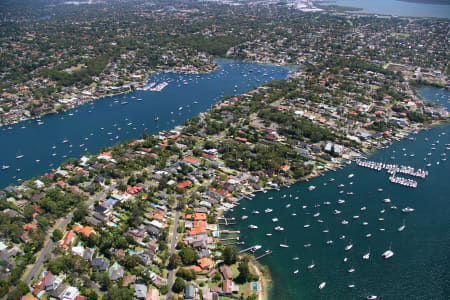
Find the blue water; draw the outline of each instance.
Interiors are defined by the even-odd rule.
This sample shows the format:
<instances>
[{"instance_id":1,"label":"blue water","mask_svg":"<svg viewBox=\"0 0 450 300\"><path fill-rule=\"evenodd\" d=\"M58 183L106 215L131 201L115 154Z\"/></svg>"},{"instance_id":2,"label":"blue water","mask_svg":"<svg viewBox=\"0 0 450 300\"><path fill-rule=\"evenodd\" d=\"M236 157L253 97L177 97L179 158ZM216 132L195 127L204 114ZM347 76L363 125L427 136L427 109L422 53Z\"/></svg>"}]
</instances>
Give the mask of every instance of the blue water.
<instances>
[{"instance_id":1,"label":"blue water","mask_svg":"<svg viewBox=\"0 0 450 300\"><path fill-rule=\"evenodd\" d=\"M450 125L446 124L414 135L415 140L405 139L370 155L370 160L406 165L429 170L430 174L426 179L416 179L420 185L415 189L403 187L389 182L386 171L379 172L361 167L354 164L309 181L296 184L289 188L257 195L252 201L244 200L228 217L237 217L237 224L226 229L240 230L240 239L246 242L245 247L258 244L264 247L255 255L262 254L265 249L271 249L274 253L261 259L270 269L274 283L268 299L362 299L370 295L377 295L379 299L448 299L450 283L450 217L449 163L446 159L449 153L446 144L450 145ZM419 91L424 98L450 107L450 92L427 88ZM391 246L395 256L385 261L380 255ZM406 205L415 208L415 212L408 214L400 212ZM367 262L361 258L370 249L371 257ZM397 231L405 220L406 228L402 233ZM282 233L273 229L278 225L286 228ZM354 246L350 251L343 250L351 241ZM258 230L247 229L249 224L258 225ZM326 282L326 287L320 291L318 287L321 282ZM340 215L333 215L334 208L343 211ZM313 192L307 190L310 184L317 187ZM384 198L391 198L392 204L383 203ZM272 208L274 212L267 214L263 211L267 208ZM316 267L311 270L306 269L313 261ZM248 220L240 221L243 215L249 215ZM337 204L338 199L346 200L345 204ZM275 217L280 220L276 224L270 220ZM281 248L279 244L287 244L290 248ZM355 268L355 273L347 273L350 268ZM329 240L335 241L331 246L325 243ZM355 288L349 289L348 284L356 284ZM346 225L341 223L343 219L350 222ZM312 217L319 211L321 216ZM252 214L257 209L261 214ZM368 226L363 226L362 222L368 222ZM347 178L353 172L354 178ZM304 244L312 244L308 249ZM292 257L300 257L296 262ZM271 238L265 235L272 232ZM344 240L338 238L345 234ZM299 274L293 274L298 268ZM339 189L338 184L345 184ZM359 219L352 218L359 214ZM398 207L392 210L391 205ZM369 232L373 236L367 238ZM325 205L328 200L331 204ZM307 223L310 227L304 228ZM365 206L366 210L360 211Z\"/></svg>"},{"instance_id":2,"label":"blue water","mask_svg":"<svg viewBox=\"0 0 450 300\"><path fill-rule=\"evenodd\" d=\"M48 171L71 157L78 158L87 152L96 153L105 146L109 146L129 139L136 138L145 131L150 134L171 128L208 109L225 95L238 94L272 80L284 79L288 73L288 69L276 66L246 63L229 60L218 60L219 68L214 73L203 75L188 75L169 73L161 73L151 76L150 82L169 82L168 86L160 92L138 91L123 95L102 98L63 113L44 116L41 120L45 123L39 126L35 120L30 120L0 129L0 165L10 165L9 169L0 171L0 188L16 182L18 178L27 179ZM25 156L21 159L15 159L20 154ZM125 105L119 104L124 101L129 103ZM66 143L61 143L65 139L70 141ZM155 117L160 117L156 122Z\"/></svg>"},{"instance_id":3,"label":"blue water","mask_svg":"<svg viewBox=\"0 0 450 300\"><path fill-rule=\"evenodd\" d=\"M429 17L448 18L450 17L450 5L442 5L418 3L414 3L395 0L336 0L334 4L342 6L347 6L351 7L362 8L363 10L358 12L378 14L398 16Z\"/></svg>"}]
</instances>

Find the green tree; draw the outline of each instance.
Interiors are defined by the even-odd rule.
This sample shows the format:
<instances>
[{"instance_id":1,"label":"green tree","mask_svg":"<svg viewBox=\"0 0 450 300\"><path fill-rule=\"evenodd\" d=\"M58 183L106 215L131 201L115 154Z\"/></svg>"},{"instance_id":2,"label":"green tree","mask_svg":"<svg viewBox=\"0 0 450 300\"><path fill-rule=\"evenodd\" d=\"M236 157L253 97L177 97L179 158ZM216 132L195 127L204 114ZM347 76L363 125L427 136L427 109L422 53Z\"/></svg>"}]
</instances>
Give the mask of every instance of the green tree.
<instances>
[{"instance_id":1,"label":"green tree","mask_svg":"<svg viewBox=\"0 0 450 300\"><path fill-rule=\"evenodd\" d=\"M55 229L52 234L52 238L54 242L60 241L62 238L63 237L63 233L62 233L61 229Z\"/></svg>"},{"instance_id":2,"label":"green tree","mask_svg":"<svg viewBox=\"0 0 450 300\"><path fill-rule=\"evenodd\" d=\"M179 277L177 277L173 285L172 290L173 292L177 293L181 293L185 288L185 283L183 279Z\"/></svg>"},{"instance_id":3,"label":"green tree","mask_svg":"<svg viewBox=\"0 0 450 300\"><path fill-rule=\"evenodd\" d=\"M185 247L187 248L183 248L179 253L179 255L184 265L190 265L194 263L198 258L197 254L194 249L193 249L189 247Z\"/></svg>"},{"instance_id":4,"label":"green tree","mask_svg":"<svg viewBox=\"0 0 450 300\"><path fill-rule=\"evenodd\" d=\"M175 253L170 256L168 265L168 269L176 269L180 264L181 266L181 260L178 254L176 253Z\"/></svg>"},{"instance_id":5,"label":"green tree","mask_svg":"<svg viewBox=\"0 0 450 300\"><path fill-rule=\"evenodd\" d=\"M223 251L223 257L225 264L230 265L234 264L236 261L238 252L236 247L230 246L226 246Z\"/></svg>"},{"instance_id":6,"label":"green tree","mask_svg":"<svg viewBox=\"0 0 450 300\"><path fill-rule=\"evenodd\" d=\"M106 272L104 272L101 276L99 280L99 282L103 290L109 290L111 288L112 284L112 282L110 278L109 279L109 274ZM115 298L110 298L113 299Z\"/></svg>"},{"instance_id":7,"label":"green tree","mask_svg":"<svg viewBox=\"0 0 450 300\"><path fill-rule=\"evenodd\" d=\"M105 300L130 300L134 299L132 294L130 290L126 288L121 288L116 287L109 289L107 293L104 295L102 299Z\"/></svg>"}]
</instances>

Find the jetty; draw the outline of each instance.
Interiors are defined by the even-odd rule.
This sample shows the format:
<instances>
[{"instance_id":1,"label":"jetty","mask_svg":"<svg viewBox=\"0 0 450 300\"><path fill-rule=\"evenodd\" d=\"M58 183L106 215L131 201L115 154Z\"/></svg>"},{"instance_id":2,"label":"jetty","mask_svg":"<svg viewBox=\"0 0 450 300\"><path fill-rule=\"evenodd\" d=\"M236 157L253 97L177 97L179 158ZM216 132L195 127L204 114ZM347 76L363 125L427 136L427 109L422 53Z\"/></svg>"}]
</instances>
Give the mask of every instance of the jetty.
<instances>
[{"instance_id":1,"label":"jetty","mask_svg":"<svg viewBox=\"0 0 450 300\"><path fill-rule=\"evenodd\" d=\"M265 253L253 259L253 261L255 261L259 260L259 259L269 255L273 253L271 250L267 250Z\"/></svg>"}]
</instances>

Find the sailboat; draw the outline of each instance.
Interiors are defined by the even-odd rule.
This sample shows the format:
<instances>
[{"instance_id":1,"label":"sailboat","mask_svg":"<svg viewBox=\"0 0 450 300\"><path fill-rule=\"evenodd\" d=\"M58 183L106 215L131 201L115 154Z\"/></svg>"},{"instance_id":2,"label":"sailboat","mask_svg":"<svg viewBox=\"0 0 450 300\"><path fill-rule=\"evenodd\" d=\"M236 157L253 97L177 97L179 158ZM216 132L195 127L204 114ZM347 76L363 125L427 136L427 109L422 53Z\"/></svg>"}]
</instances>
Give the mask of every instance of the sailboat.
<instances>
[{"instance_id":1,"label":"sailboat","mask_svg":"<svg viewBox=\"0 0 450 300\"><path fill-rule=\"evenodd\" d=\"M326 282L322 282L319 286L319 289L323 289L326 285Z\"/></svg>"},{"instance_id":2,"label":"sailboat","mask_svg":"<svg viewBox=\"0 0 450 300\"><path fill-rule=\"evenodd\" d=\"M403 222L402 226L401 226L397 229L399 233L400 232L401 232L406 228L405 221L404 219Z\"/></svg>"},{"instance_id":3,"label":"sailboat","mask_svg":"<svg viewBox=\"0 0 450 300\"><path fill-rule=\"evenodd\" d=\"M365 260L368 260L370 257L370 253L371 255L370 250L370 248L368 252L369 253L364 254L362 258Z\"/></svg>"},{"instance_id":4,"label":"sailboat","mask_svg":"<svg viewBox=\"0 0 450 300\"><path fill-rule=\"evenodd\" d=\"M387 259L391 258L394 254L395 253L391 250L391 246L390 245L389 249L382 253L381 256L386 259Z\"/></svg>"},{"instance_id":5,"label":"sailboat","mask_svg":"<svg viewBox=\"0 0 450 300\"><path fill-rule=\"evenodd\" d=\"M351 250L353 246L352 242L351 240L350 244L346 245L345 247L345 251L347 251Z\"/></svg>"}]
</instances>

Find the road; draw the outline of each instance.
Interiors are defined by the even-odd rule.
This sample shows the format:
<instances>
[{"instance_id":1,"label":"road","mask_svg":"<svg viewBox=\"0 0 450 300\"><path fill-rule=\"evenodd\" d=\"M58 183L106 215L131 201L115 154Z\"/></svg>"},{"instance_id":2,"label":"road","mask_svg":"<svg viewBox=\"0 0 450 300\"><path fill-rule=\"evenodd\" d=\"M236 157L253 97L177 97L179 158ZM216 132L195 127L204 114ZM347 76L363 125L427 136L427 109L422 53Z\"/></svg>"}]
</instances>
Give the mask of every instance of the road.
<instances>
[{"instance_id":1,"label":"road","mask_svg":"<svg viewBox=\"0 0 450 300\"><path fill-rule=\"evenodd\" d=\"M177 209L175 213L173 229L173 233L170 248L170 255L174 254L176 250L177 238L177 232L179 224L179 210ZM169 270L168 275L168 279L167 283L169 287L169 291L167 295L167 299L171 299L170 298L172 294L172 286L174 282L174 270Z\"/></svg>"},{"instance_id":2,"label":"road","mask_svg":"<svg viewBox=\"0 0 450 300\"><path fill-rule=\"evenodd\" d=\"M55 244L50 236L47 242L41 250L41 251L33 266L25 276L23 280L26 284L30 284L34 278L36 274L41 268L47 255L52 252ZM69 213L65 218L54 226L49 232L50 235L55 229L65 229L67 225L71 222L73 217L73 213ZM100 200L105 198L108 191L103 191L91 199L85 204L89 207L95 203L95 201Z\"/></svg>"}]
</instances>

